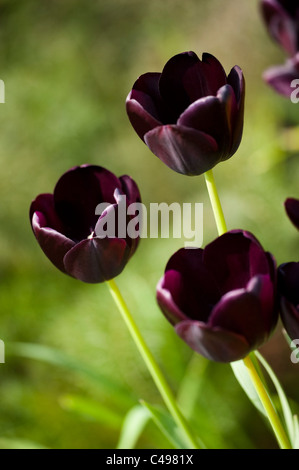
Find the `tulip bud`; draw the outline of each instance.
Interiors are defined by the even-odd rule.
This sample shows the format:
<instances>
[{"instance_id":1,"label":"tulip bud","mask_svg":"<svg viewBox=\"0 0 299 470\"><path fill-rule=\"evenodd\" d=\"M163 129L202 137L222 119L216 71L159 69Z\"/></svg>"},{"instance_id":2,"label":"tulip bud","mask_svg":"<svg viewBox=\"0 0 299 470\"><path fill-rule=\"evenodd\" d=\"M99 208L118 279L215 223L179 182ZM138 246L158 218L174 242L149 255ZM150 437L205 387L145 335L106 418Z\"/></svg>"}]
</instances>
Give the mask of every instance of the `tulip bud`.
<instances>
[{"instance_id":1,"label":"tulip bud","mask_svg":"<svg viewBox=\"0 0 299 470\"><path fill-rule=\"evenodd\" d=\"M180 337L194 350L211 360L222 362L232 362L243 358L266 341L276 325L278 314L275 300L276 290L276 268L275 261L269 253L265 252L254 236L248 232L235 230L224 234L202 249L181 249L170 258L164 274L157 287L157 298L159 306Z\"/></svg>"},{"instance_id":2,"label":"tulip bud","mask_svg":"<svg viewBox=\"0 0 299 470\"><path fill-rule=\"evenodd\" d=\"M155 155L170 168L179 173L187 175L199 175L213 168L216 164L229 158L235 153L239 146L241 140L243 128L244 102L245 85L241 69L236 65L227 76L220 62L210 54L204 53L201 61L194 52L185 52L172 57L167 63L161 73L146 73L137 80L127 98L126 105L128 116L133 127L137 133Z\"/></svg>"},{"instance_id":3,"label":"tulip bud","mask_svg":"<svg viewBox=\"0 0 299 470\"><path fill-rule=\"evenodd\" d=\"M55 187L53 194L41 194L32 203L30 209L30 219L33 231L43 251L55 266L63 272L82 281L90 283L97 283L111 279L120 274L137 248L139 238L132 239L126 233L122 236L99 236L99 227L103 217L107 217L107 213L113 213L115 217L119 209L119 201L123 201L120 195L126 196L127 205L140 201L140 195L136 183L128 176L117 177L109 171L101 167L92 165L85 165L73 168L62 175ZM99 213L98 209L104 203L103 212Z\"/></svg>"}]
</instances>

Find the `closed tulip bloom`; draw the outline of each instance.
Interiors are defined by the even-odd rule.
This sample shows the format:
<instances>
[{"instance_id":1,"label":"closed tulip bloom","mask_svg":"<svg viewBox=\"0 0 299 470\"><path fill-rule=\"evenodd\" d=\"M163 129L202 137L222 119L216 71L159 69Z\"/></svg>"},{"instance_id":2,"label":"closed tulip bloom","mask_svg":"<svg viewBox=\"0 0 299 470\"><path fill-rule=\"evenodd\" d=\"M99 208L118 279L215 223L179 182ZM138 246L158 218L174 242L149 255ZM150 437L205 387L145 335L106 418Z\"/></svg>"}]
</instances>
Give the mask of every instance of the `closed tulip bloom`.
<instances>
[{"instance_id":1,"label":"closed tulip bloom","mask_svg":"<svg viewBox=\"0 0 299 470\"><path fill-rule=\"evenodd\" d=\"M271 67L265 71L263 75L263 79L278 93L291 100L294 95L294 102L297 103L299 99L298 93L299 77L299 52L293 57L286 60L285 64Z\"/></svg>"},{"instance_id":2,"label":"closed tulip bloom","mask_svg":"<svg viewBox=\"0 0 299 470\"><path fill-rule=\"evenodd\" d=\"M104 237L96 236L103 217L112 212L117 214L120 195L126 196L126 205L140 201L140 195L136 183L128 176L122 176L118 178L111 172L99 166L85 165L73 168L62 175L55 187L53 194L40 194L32 203L30 209L30 219L34 234L43 251L53 264L63 272L82 281L90 283L96 283L111 279L120 274L128 261L135 251L138 243L138 238L134 239L127 236L122 237ZM100 214L95 214L97 206L102 203L106 203L106 209Z\"/></svg>"},{"instance_id":3,"label":"closed tulip bloom","mask_svg":"<svg viewBox=\"0 0 299 470\"><path fill-rule=\"evenodd\" d=\"M159 306L180 337L194 350L211 360L222 362L232 362L243 358L251 351L257 348L266 341L276 324L278 315L275 299L276 291L276 264L272 256L265 251L253 235L248 232L236 230L224 234L202 249L181 249L170 258L163 277L157 285L157 298Z\"/></svg>"},{"instance_id":4,"label":"closed tulip bloom","mask_svg":"<svg viewBox=\"0 0 299 470\"><path fill-rule=\"evenodd\" d=\"M280 311L283 324L289 336L292 340L299 339L299 262L289 262L291 263L286 263L280 266L278 270L278 288L280 300Z\"/></svg>"},{"instance_id":5,"label":"closed tulip bloom","mask_svg":"<svg viewBox=\"0 0 299 470\"><path fill-rule=\"evenodd\" d=\"M294 198L288 198L285 202L285 208L288 216L295 227L299 230L299 200L298 200Z\"/></svg>"},{"instance_id":6,"label":"closed tulip bloom","mask_svg":"<svg viewBox=\"0 0 299 470\"><path fill-rule=\"evenodd\" d=\"M291 56L295 55L299 50L299 4L298 0L262 0L261 5L262 14L269 33L274 40Z\"/></svg>"},{"instance_id":7,"label":"closed tulip bloom","mask_svg":"<svg viewBox=\"0 0 299 470\"><path fill-rule=\"evenodd\" d=\"M166 64L162 73L147 73L138 78L127 98L126 105L128 116L133 127L137 133L155 155L170 168L179 173L187 175L199 175L213 168L216 164L229 158L235 153L239 146L241 140L243 128L244 102L245 85L241 69L236 65L227 76L220 62L212 55L204 53L201 61L194 52L185 52L172 57Z\"/></svg>"}]
</instances>

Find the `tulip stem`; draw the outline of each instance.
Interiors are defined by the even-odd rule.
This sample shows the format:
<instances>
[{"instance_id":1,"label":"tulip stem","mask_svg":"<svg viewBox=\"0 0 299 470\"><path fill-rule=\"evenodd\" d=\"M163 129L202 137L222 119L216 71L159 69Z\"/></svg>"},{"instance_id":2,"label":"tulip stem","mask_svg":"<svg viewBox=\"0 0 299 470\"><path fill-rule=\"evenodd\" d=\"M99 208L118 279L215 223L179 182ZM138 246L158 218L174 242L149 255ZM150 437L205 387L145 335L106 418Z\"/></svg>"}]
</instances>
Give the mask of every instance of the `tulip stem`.
<instances>
[{"instance_id":1,"label":"tulip stem","mask_svg":"<svg viewBox=\"0 0 299 470\"><path fill-rule=\"evenodd\" d=\"M272 404L266 387L263 383L254 365L249 356L242 360L247 369L252 382L261 401L273 430L279 444L282 449L291 449L290 444L279 418ZM205 178L217 228L219 236L224 234L227 230L226 224L223 212L217 190L214 178L213 171L210 170L205 173Z\"/></svg>"},{"instance_id":2,"label":"tulip stem","mask_svg":"<svg viewBox=\"0 0 299 470\"><path fill-rule=\"evenodd\" d=\"M267 414L268 418L273 430L281 449L291 449L292 447L287 436L278 416L275 410L268 394L256 370L250 357L248 355L243 361L246 367L256 391L265 410Z\"/></svg>"},{"instance_id":3,"label":"tulip stem","mask_svg":"<svg viewBox=\"0 0 299 470\"><path fill-rule=\"evenodd\" d=\"M217 190L214 178L213 172L214 171L210 170L204 173L206 184L209 196L213 211L216 224L219 235L221 235L227 232L227 228L221 204Z\"/></svg>"},{"instance_id":4,"label":"tulip stem","mask_svg":"<svg viewBox=\"0 0 299 470\"><path fill-rule=\"evenodd\" d=\"M259 376L259 375L254 365L249 356L242 360L247 369L252 382L260 399L273 430L279 444L282 449L290 449L292 448L290 444L280 420L273 406L266 388ZM227 232L227 228L222 208L216 186L212 170L209 170L204 174L211 204L218 232L219 236Z\"/></svg>"},{"instance_id":5,"label":"tulip stem","mask_svg":"<svg viewBox=\"0 0 299 470\"><path fill-rule=\"evenodd\" d=\"M116 284L114 280L109 280L107 284L113 299L118 308L119 311L125 322L132 337L160 393L166 405L174 420L183 433L190 449L198 449L200 448L193 433L190 429L186 420L179 409L174 396L161 371L153 356L143 338Z\"/></svg>"}]
</instances>

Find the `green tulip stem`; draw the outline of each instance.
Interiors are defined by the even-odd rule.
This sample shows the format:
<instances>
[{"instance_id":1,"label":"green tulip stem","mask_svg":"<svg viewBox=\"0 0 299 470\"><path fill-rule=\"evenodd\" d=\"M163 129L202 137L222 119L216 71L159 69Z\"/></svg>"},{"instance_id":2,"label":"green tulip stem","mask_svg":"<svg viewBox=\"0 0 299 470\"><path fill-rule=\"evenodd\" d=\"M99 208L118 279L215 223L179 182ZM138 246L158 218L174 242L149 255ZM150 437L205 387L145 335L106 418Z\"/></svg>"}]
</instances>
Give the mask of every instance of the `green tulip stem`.
<instances>
[{"instance_id":1,"label":"green tulip stem","mask_svg":"<svg viewBox=\"0 0 299 470\"><path fill-rule=\"evenodd\" d=\"M214 178L213 171L209 170L204 174L207 188L214 215L215 220L219 236L227 232L227 228L222 208L217 190Z\"/></svg>"},{"instance_id":2,"label":"green tulip stem","mask_svg":"<svg viewBox=\"0 0 299 470\"><path fill-rule=\"evenodd\" d=\"M252 382L264 408L280 447L283 449L290 449L291 446L285 432L280 420L274 408L264 384L263 384L255 367L249 356L248 356L243 360L245 367L246 367ZM209 170L204 174L211 204L219 236L227 232L227 228L215 182L212 170Z\"/></svg>"},{"instance_id":3,"label":"green tulip stem","mask_svg":"<svg viewBox=\"0 0 299 470\"><path fill-rule=\"evenodd\" d=\"M186 441L190 447L190 449L198 449L200 448L186 420L179 409L174 396L161 371L153 356L143 338L116 284L114 280L109 280L107 284L113 299L121 315L127 326L132 338L136 345L159 391L168 409L177 425L182 431Z\"/></svg>"},{"instance_id":4,"label":"green tulip stem","mask_svg":"<svg viewBox=\"0 0 299 470\"><path fill-rule=\"evenodd\" d=\"M268 394L258 374L250 357L248 355L243 361L245 366L252 381L254 385L255 389L266 412L274 433L281 449L291 449L292 447L287 436Z\"/></svg>"}]
</instances>

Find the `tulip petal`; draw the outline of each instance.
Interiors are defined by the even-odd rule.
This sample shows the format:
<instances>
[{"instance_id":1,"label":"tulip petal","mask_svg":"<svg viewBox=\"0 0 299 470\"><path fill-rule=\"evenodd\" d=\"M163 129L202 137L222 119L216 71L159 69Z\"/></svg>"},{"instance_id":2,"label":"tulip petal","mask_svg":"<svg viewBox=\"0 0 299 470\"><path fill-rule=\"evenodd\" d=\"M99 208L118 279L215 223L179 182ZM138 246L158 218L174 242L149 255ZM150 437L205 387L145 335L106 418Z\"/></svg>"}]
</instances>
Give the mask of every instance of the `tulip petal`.
<instances>
[{"instance_id":1,"label":"tulip petal","mask_svg":"<svg viewBox=\"0 0 299 470\"><path fill-rule=\"evenodd\" d=\"M234 230L226 233L207 245L204 251L204 263L209 272L213 274L215 280L222 294L237 289L246 287L250 279L254 276L261 274L269 274L269 260L267 255L257 240L249 232L238 230Z\"/></svg>"},{"instance_id":2,"label":"tulip petal","mask_svg":"<svg viewBox=\"0 0 299 470\"><path fill-rule=\"evenodd\" d=\"M54 190L54 197L55 209L60 218L64 223L66 230L65 235L75 241L80 241L91 234L99 216L95 214L96 206L104 201L111 204L115 203L114 192L116 188L121 189L121 184L118 178L111 172L101 167L92 165L84 165L74 168L65 173L58 181Z\"/></svg>"},{"instance_id":3,"label":"tulip petal","mask_svg":"<svg viewBox=\"0 0 299 470\"><path fill-rule=\"evenodd\" d=\"M213 137L203 132L197 131L184 126L170 125L155 128L146 134L144 140L150 149L159 159L176 172L187 175L199 175L214 167L220 160L221 156L219 152L217 143Z\"/></svg>"},{"instance_id":4,"label":"tulip petal","mask_svg":"<svg viewBox=\"0 0 299 470\"><path fill-rule=\"evenodd\" d=\"M205 96L210 96L208 95L216 96L219 89L223 86L227 84L227 79L226 74L220 62L212 55L208 53L204 53L200 62L199 58L197 63L196 63L187 70L183 77L183 84L191 102L195 101Z\"/></svg>"},{"instance_id":5,"label":"tulip petal","mask_svg":"<svg viewBox=\"0 0 299 470\"><path fill-rule=\"evenodd\" d=\"M278 289L280 297L280 311L282 320L285 328L290 338L294 340L299 338L299 262L291 262L280 265L278 269Z\"/></svg>"},{"instance_id":6,"label":"tulip petal","mask_svg":"<svg viewBox=\"0 0 299 470\"><path fill-rule=\"evenodd\" d=\"M285 329L292 340L299 339L299 311L297 306L297 308L290 302L286 298L282 297L280 303L281 311L280 309L281 317L282 321Z\"/></svg>"},{"instance_id":7,"label":"tulip petal","mask_svg":"<svg viewBox=\"0 0 299 470\"><path fill-rule=\"evenodd\" d=\"M31 220L34 233L39 244L45 254L54 265L63 272L66 273L63 261L65 254L76 244L71 240L65 236L54 229L48 226L48 222L46 218L43 213L36 211L38 212L34 212Z\"/></svg>"},{"instance_id":8,"label":"tulip petal","mask_svg":"<svg viewBox=\"0 0 299 470\"><path fill-rule=\"evenodd\" d=\"M127 205L138 202L141 202L140 192L138 187L136 183L132 178L127 175L122 175L119 179L123 193L126 195L127 201Z\"/></svg>"},{"instance_id":9,"label":"tulip petal","mask_svg":"<svg viewBox=\"0 0 299 470\"><path fill-rule=\"evenodd\" d=\"M184 77L189 69L195 66L199 63L199 58L194 52L190 51L189 52L181 53L174 56L167 62L162 71L159 83L159 87L160 93L173 118L169 123L174 123L183 111L183 110L187 108L191 102L190 98L183 84Z\"/></svg>"},{"instance_id":10,"label":"tulip petal","mask_svg":"<svg viewBox=\"0 0 299 470\"><path fill-rule=\"evenodd\" d=\"M179 273L173 271L171 278L167 272L164 277L162 277L157 286L157 301L163 313L169 322L174 325L183 320L187 320L188 318L181 310L174 299L173 294L179 295L181 288L181 277ZM165 284L167 287L170 281L172 286L171 290L165 288Z\"/></svg>"},{"instance_id":11,"label":"tulip petal","mask_svg":"<svg viewBox=\"0 0 299 470\"><path fill-rule=\"evenodd\" d=\"M113 278L120 274L127 262L130 254L126 241L122 239L112 238L107 238L101 239L95 238L84 240L73 247L64 257L64 263L66 272L77 279L89 283L99 283Z\"/></svg>"},{"instance_id":12,"label":"tulip petal","mask_svg":"<svg viewBox=\"0 0 299 470\"><path fill-rule=\"evenodd\" d=\"M199 266L196 273L188 270L188 265L181 271L173 269L169 269L165 272L164 276L158 284L157 289L157 300L163 312L169 321L174 324L183 319L189 318L207 322L211 311L214 304L217 303L220 297L217 287L210 275L203 267L202 271ZM185 250L189 252L194 250ZM187 312L186 316L183 312Z\"/></svg>"},{"instance_id":13,"label":"tulip petal","mask_svg":"<svg viewBox=\"0 0 299 470\"><path fill-rule=\"evenodd\" d=\"M299 230L299 199L289 198L285 201L285 209L289 218L295 227Z\"/></svg>"},{"instance_id":14,"label":"tulip petal","mask_svg":"<svg viewBox=\"0 0 299 470\"><path fill-rule=\"evenodd\" d=\"M194 350L210 360L226 363L238 360L244 358L250 351L250 347L245 338L244 337L229 331L216 327L217 328L210 327L201 322L191 321L184 321L175 326L177 334Z\"/></svg>"},{"instance_id":15,"label":"tulip petal","mask_svg":"<svg viewBox=\"0 0 299 470\"><path fill-rule=\"evenodd\" d=\"M196 101L189 106L180 117L177 124L180 126L188 127L205 133L213 137L221 150L221 155L225 156L229 152L231 139L231 132L228 119L230 119L226 112L226 106L221 102L219 98L212 96L207 96Z\"/></svg>"},{"instance_id":16,"label":"tulip petal","mask_svg":"<svg viewBox=\"0 0 299 470\"><path fill-rule=\"evenodd\" d=\"M190 249L184 248L177 251L170 259L165 270L164 281L158 286L166 291L170 292L172 297L173 303L176 304L181 311L186 312L189 318L195 319L203 321L207 321L213 305L220 299L220 294L213 278L203 264L203 251L201 248L195 249Z\"/></svg>"},{"instance_id":17,"label":"tulip petal","mask_svg":"<svg viewBox=\"0 0 299 470\"><path fill-rule=\"evenodd\" d=\"M298 82L296 82L295 87L292 84L294 80L298 80L299 74L299 52L294 58L287 60L285 64L280 66L275 66L270 68L264 72L263 77L266 82L277 92L282 95L290 99L294 91L297 99L299 94L296 91L296 87L298 87Z\"/></svg>"},{"instance_id":18,"label":"tulip petal","mask_svg":"<svg viewBox=\"0 0 299 470\"><path fill-rule=\"evenodd\" d=\"M230 151L232 156L236 152L240 144L242 137L243 132L244 116L245 92L245 82L242 70L238 66L234 66L231 70L228 76L228 83L233 89L235 95L236 105L231 106L231 126L232 138L231 149Z\"/></svg>"},{"instance_id":19,"label":"tulip petal","mask_svg":"<svg viewBox=\"0 0 299 470\"><path fill-rule=\"evenodd\" d=\"M298 50L298 34L296 26L296 14L298 10L298 3L293 0L289 1L263 0L261 4L262 13L269 32L273 39L281 45L290 55L294 55Z\"/></svg>"},{"instance_id":20,"label":"tulip petal","mask_svg":"<svg viewBox=\"0 0 299 470\"><path fill-rule=\"evenodd\" d=\"M129 94L126 100L126 108L129 119L134 129L141 139L143 140L145 134L153 128L162 124L163 116L162 101L159 90L159 84L160 73L148 73L141 76L135 83L132 90Z\"/></svg>"},{"instance_id":21,"label":"tulip petal","mask_svg":"<svg viewBox=\"0 0 299 470\"><path fill-rule=\"evenodd\" d=\"M299 305L299 262L288 262L290 263L285 263L279 266L278 271L278 285L279 291L283 297L284 297L289 301L296 306Z\"/></svg>"},{"instance_id":22,"label":"tulip petal","mask_svg":"<svg viewBox=\"0 0 299 470\"><path fill-rule=\"evenodd\" d=\"M208 326L213 327L219 327L242 336L246 338L251 348L256 348L265 340L269 333L269 329L262 312L260 299L251 292L244 289L238 289L229 292L222 297L219 303L215 306L209 319ZM270 296L273 304L273 289ZM272 312L267 311L269 318Z\"/></svg>"},{"instance_id":23,"label":"tulip petal","mask_svg":"<svg viewBox=\"0 0 299 470\"><path fill-rule=\"evenodd\" d=\"M29 214L30 220L32 224L32 219L35 212L39 212L43 214L44 218L42 227L50 227L56 231L63 232L63 224L55 211L55 207L53 194L45 193L39 195L31 204Z\"/></svg>"}]
</instances>

